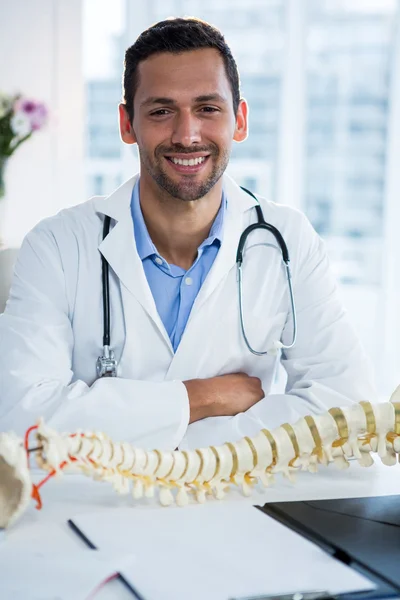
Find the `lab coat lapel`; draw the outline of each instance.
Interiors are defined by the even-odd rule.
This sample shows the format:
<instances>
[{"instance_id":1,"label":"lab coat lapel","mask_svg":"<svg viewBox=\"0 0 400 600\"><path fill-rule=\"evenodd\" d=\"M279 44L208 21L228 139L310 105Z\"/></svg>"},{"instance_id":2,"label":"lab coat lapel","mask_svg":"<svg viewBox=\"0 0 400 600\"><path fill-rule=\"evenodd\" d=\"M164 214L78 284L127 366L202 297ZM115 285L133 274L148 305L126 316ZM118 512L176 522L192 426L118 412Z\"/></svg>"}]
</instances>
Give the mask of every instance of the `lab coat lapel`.
<instances>
[{"instance_id":1,"label":"lab coat lapel","mask_svg":"<svg viewBox=\"0 0 400 600\"><path fill-rule=\"evenodd\" d=\"M109 216L116 221L105 240L100 243L99 250L121 281L121 290L124 298L124 288L134 296L154 322L171 351L173 353L171 342L159 315L139 256L136 247L130 208L132 190L138 175L125 183L112 194L104 198L98 198L94 201L97 212ZM249 220L245 215L256 203L254 199L240 188L229 176L225 175L223 184L227 199L222 244L212 267L197 297L191 312L180 346L184 343L190 345L190 323L199 313L203 305L235 265L237 248L241 233Z\"/></svg>"},{"instance_id":2,"label":"lab coat lapel","mask_svg":"<svg viewBox=\"0 0 400 600\"><path fill-rule=\"evenodd\" d=\"M256 205L256 201L239 187L230 177L224 175L224 188L228 202L225 217L222 244L211 269L199 292L192 309L184 332L176 353L167 374L167 379L179 379L187 376L188 370L193 373L193 365L200 363L204 356L205 349L203 344L199 343L198 330L198 319L204 319L200 326L205 333L213 327L213 323L207 315L207 302L217 287L223 283L231 269L235 268L238 243L241 235L246 226L255 220L252 216L251 208ZM218 315L214 314L213 318L217 321ZM219 311L223 311L225 307L219 307Z\"/></svg>"},{"instance_id":3,"label":"lab coat lapel","mask_svg":"<svg viewBox=\"0 0 400 600\"><path fill-rule=\"evenodd\" d=\"M95 205L97 212L107 215L116 221L115 226L111 221L110 232L104 240L99 244L99 250L107 261L111 269L115 272L121 283L122 298L127 297L124 288L135 297L155 324L171 350L172 348L170 340L157 310L154 299L145 274L141 260L137 252L130 207L132 191L138 176L134 176L108 197L95 199ZM124 310L127 311L127 303L124 302Z\"/></svg>"},{"instance_id":4,"label":"lab coat lapel","mask_svg":"<svg viewBox=\"0 0 400 600\"><path fill-rule=\"evenodd\" d=\"M195 315L217 287L235 265L238 245L240 237L246 225L245 213L256 204L256 201L248 194L242 190L229 176L224 175L224 189L227 199L227 208L224 223L223 238L221 246L211 269L206 279L201 288L194 304L191 315Z\"/></svg>"}]
</instances>

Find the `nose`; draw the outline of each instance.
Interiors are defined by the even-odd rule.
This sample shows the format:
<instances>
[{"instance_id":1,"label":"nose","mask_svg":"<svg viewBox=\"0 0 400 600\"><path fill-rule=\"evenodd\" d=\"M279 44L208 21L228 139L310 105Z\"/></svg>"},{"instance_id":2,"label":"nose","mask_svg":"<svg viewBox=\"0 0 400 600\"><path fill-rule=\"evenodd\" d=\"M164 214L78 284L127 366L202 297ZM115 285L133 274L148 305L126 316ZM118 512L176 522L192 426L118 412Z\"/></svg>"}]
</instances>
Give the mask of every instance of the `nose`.
<instances>
[{"instance_id":1,"label":"nose","mask_svg":"<svg viewBox=\"0 0 400 600\"><path fill-rule=\"evenodd\" d=\"M183 146L188 147L194 144L198 144L201 142L200 125L199 120L190 112L182 111L176 115L174 122L174 126L171 140L173 144L179 144Z\"/></svg>"}]
</instances>

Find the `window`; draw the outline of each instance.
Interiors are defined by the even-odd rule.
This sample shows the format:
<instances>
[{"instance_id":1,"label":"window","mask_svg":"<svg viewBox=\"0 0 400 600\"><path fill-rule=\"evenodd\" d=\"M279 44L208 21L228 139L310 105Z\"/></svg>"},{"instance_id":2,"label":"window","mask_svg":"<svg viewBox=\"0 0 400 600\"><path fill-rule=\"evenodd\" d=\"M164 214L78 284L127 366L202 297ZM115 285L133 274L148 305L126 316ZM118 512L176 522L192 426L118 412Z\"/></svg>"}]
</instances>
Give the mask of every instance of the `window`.
<instances>
[{"instance_id":1,"label":"window","mask_svg":"<svg viewBox=\"0 0 400 600\"><path fill-rule=\"evenodd\" d=\"M328 241L331 258L342 281L375 286L380 285L382 273L381 265L383 225L384 182L385 178L391 58L394 46L397 2L347 0L339 2L328 0L309 0L306 39L307 108L306 113L306 183L304 208L317 230Z\"/></svg>"},{"instance_id":2,"label":"window","mask_svg":"<svg viewBox=\"0 0 400 600\"><path fill-rule=\"evenodd\" d=\"M115 181L121 181L122 177L121 167L123 147L118 130L118 105L121 99L121 78L124 50L124 37L125 31L124 18L125 0L114 0L111 4L106 0L85 0L83 19L85 92L86 104L86 184L87 196L110 193L114 188Z\"/></svg>"},{"instance_id":3,"label":"window","mask_svg":"<svg viewBox=\"0 0 400 600\"><path fill-rule=\"evenodd\" d=\"M93 178L93 182L92 187L94 195L102 195L104 190L103 187L103 183L104 185L103 179L104 179L102 175L94 175Z\"/></svg>"}]
</instances>

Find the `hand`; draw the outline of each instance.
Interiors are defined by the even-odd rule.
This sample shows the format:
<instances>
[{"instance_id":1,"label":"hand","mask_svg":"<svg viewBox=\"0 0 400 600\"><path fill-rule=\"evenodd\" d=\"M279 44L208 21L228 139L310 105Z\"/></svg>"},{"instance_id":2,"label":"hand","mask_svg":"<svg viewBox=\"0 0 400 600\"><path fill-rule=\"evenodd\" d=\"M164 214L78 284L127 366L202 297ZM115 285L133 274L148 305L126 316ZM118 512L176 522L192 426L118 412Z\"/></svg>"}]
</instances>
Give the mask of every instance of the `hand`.
<instances>
[{"instance_id":1,"label":"hand","mask_svg":"<svg viewBox=\"0 0 400 600\"><path fill-rule=\"evenodd\" d=\"M194 379L183 382L187 389L189 398L190 410L190 423L211 416L233 416L246 411L262 399L265 395L262 389L260 379L256 377L251 377L244 373L234 373L206 379Z\"/></svg>"}]
</instances>

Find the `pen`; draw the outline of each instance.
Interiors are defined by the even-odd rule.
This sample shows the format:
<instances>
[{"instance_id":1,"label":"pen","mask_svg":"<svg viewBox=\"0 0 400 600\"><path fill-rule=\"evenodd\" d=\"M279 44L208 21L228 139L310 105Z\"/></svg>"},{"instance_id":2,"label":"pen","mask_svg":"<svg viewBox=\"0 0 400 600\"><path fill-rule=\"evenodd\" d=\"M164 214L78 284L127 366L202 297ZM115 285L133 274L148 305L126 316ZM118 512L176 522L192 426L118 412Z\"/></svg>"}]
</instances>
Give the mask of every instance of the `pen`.
<instances>
[{"instance_id":1,"label":"pen","mask_svg":"<svg viewBox=\"0 0 400 600\"><path fill-rule=\"evenodd\" d=\"M315 590L309 591L298 592L287 594L279 594L269 595L253 596L249 597L249 596L237 598L232 598L229 600L334 600L334 597L326 591L320 590Z\"/></svg>"},{"instance_id":2,"label":"pen","mask_svg":"<svg viewBox=\"0 0 400 600\"><path fill-rule=\"evenodd\" d=\"M69 526L88 547L93 550L97 550L97 548L74 522L70 518L67 522ZM120 580L129 590L137 600L145 600L144 596L139 593L125 578L122 574L118 573L116 578Z\"/></svg>"},{"instance_id":3,"label":"pen","mask_svg":"<svg viewBox=\"0 0 400 600\"><path fill-rule=\"evenodd\" d=\"M370 597L369 592L360 591L336 594L330 594L329 592L320 590L309 590L311 591L296 592L288 594L278 594L266 595L250 596L230 598L229 600L343 600L347 598L354 600L357 598L360 600ZM387 594L383 593L372 597L376 600L390 599L394 600L400 598L394 590L393 593Z\"/></svg>"}]
</instances>

